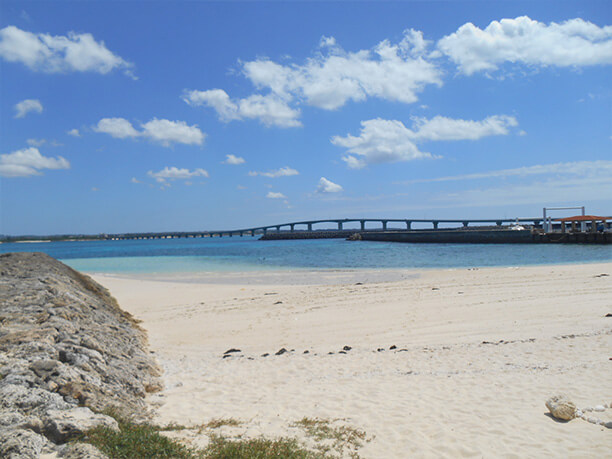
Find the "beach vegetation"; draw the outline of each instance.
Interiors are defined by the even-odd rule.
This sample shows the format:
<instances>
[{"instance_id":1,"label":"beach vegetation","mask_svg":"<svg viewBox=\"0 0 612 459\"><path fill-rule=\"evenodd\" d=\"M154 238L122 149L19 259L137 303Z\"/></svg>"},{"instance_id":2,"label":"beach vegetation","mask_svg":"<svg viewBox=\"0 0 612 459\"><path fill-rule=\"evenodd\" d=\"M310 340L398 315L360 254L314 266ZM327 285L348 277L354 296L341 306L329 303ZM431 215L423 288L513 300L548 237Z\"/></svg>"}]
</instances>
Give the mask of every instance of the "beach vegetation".
<instances>
[{"instance_id":1,"label":"beach vegetation","mask_svg":"<svg viewBox=\"0 0 612 459\"><path fill-rule=\"evenodd\" d=\"M316 449L322 453L329 455L337 454L341 456L347 454L351 457L355 458L359 457L357 451L365 442L369 442L372 438L368 438L365 431L346 425L334 425L333 421L317 418L311 418L305 417L293 424L296 427L302 428L308 436L314 439L317 443Z\"/></svg>"},{"instance_id":2,"label":"beach vegetation","mask_svg":"<svg viewBox=\"0 0 612 459\"><path fill-rule=\"evenodd\" d=\"M263 438L230 440L224 437L213 435L210 439L210 443L204 451L204 457L208 459L315 459L322 459L327 457L320 453L308 450L301 446L295 439L281 438L272 440Z\"/></svg>"},{"instance_id":3,"label":"beach vegetation","mask_svg":"<svg viewBox=\"0 0 612 459\"><path fill-rule=\"evenodd\" d=\"M147 458L206 459L328 459L340 457L358 458L357 450L369 439L364 431L333 421L316 418L304 418L291 425L302 429L316 444L305 446L296 439L285 437L273 439L263 438L231 438L213 433L211 429L217 429L225 426L238 427L244 423L234 418L217 418L199 426L189 426L173 423L163 426L147 423L136 422L114 407L103 411L103 413L114 418L119 426L119 432L103 426L90 430L74 441L90 443L112 459L123 459L139 457ZM199 434L204 433L210 438L206 448L200 449L187 446L178 439L168 437L162 432L180 431L184 430L195 431Z\"/></svg>"},{"instance_id":4,"label":"beach vegetation","mask_svg":"<svg viewBox=\"0 0 612 459\"><path fill-rule=\"evenodd\" d=\"M216 418L201 426L201 431L205 428L212 429L216 429L225 426L238 427L243 423L235 418Z\"/></svg>"},{"instance_id":5,"label":"beach vegetation","mask_svg":"<svg viewBox=\"0 0 612 459\"><path fill-rule=\"evenodd\" d=\"M106 427L97 427L84 434L78 441L90 443L112 459L145 458L192 459L204 457L200 451L186 446L175 440L162 435L159 427L146 423L138 424L120 417L116 418L119 425L119 432Z\"/></svg>"}]
</instances>

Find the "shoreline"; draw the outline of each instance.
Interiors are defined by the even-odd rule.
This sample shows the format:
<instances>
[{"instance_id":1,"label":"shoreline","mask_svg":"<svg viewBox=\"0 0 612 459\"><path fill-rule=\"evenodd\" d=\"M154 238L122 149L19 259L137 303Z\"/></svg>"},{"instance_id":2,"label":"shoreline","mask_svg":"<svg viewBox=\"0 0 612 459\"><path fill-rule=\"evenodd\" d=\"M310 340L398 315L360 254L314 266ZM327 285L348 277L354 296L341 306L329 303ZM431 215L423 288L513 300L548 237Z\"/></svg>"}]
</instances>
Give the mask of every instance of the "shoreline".
<instances>
[{"instance_id":1,"label":"shoreline","mask_svg":"<svg viewBox=\"0 0 612 459\"><path fill-rule=\"evenodd\" d=\"M219 418L240 420L240 426L224 426L216 433L247 438L289 436L308 441L294 424L304 417L333 420L364 430L371 439L358 452L364 458L390 457L531 456L561 455L565 456L606 455L611 431L578 419L562 425L546 416L545 399L564 392L580 407L612 402L608 382L612 377L609 355L612 320L604 316L612 311L612 262L500 268L399 270L406 278L361 282L345 271L340 278L318 271L293 280L263 273L260 283L249 283L242 274L203 276L184 283L175 279L93 276L117 298L121 307L138 317L149 334L150 346L164 369L165 390L148 398L160 424L200 425ZM196 429L172 434L194 445L205 446L209 437ZM612 421L612 409L601 414ZM241 349L223 358L229 348ZM283 347L289 352L274 355Z\"/></svg>"}]
</instances>

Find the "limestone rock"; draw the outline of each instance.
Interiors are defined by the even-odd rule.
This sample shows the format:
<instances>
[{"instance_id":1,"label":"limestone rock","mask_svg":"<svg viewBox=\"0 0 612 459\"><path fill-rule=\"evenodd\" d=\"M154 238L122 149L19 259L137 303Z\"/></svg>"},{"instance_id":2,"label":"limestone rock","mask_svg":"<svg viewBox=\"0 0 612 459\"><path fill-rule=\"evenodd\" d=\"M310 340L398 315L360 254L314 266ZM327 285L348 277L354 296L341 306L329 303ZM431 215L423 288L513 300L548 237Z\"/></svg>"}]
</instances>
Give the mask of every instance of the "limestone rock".
<instances>
[{"instance_id":1,"label":"limestone rock","mask_svg":"<svg viewBox=\"0 0 612 459\"><path fill-rule=\"evenodd\" d=\"M23 459L38 458L48 440L44 437L30 430L20 429L0 429L0 457L7 459Z\"/></svg>"},{"instance_id":2,"label":"limestone rock","mask_svg":"<svg viewBox=\"0 0 612 459\"><path fill-rule=\"evenodd\" d=\"M69 443L61 448L59 453L59 457L66 459L108 459L108 457L92 445L84 443Z\"/></svg>"},{"instance_id":3,"label":"limestone rock","mask_svg":"<svg viewBox=\"0 0 612 459\"><path fill-rule=\"evenodd\" d=\"M42 253L0 253L0 458L35 457L58 448L48 440L61 443L78 433L98 425L118 428L113 418L93 413L112 406L124 414L146 419L147 413L144 398L146 393L161 389L161 369L148 351L146 334L131 315L122 310L106 289L88 277ZM89 453L74 453L79 457L99 457Z\"/></svg>"},{"instance_id":4,"label":"limestone rock","mask_svg":"<svg viewBox=\"0 0 612 459\"><path fill-rule=\"evenodd\" d=\"M78 407L67 410L51 410L47 412L47 417L44 423L44 431L48 438L57 443L63 443L91 429L98 427L106 427L118 431L119 428L116 420L106 415L93 413L88 407Z\"/></svg>"},{"instance_id":5,"label":"limestone rock","mask_svg":"<svg viewBox=\"0 0 612 459\"><path fill-rule=\"evenodd\" d=\"M552 416L558 419L565 420L570 420L575 418L576 412L576 405L563 395L558 395L550 398L546 401L546 406L549 410Z\"/></svg>"}]
</instances>

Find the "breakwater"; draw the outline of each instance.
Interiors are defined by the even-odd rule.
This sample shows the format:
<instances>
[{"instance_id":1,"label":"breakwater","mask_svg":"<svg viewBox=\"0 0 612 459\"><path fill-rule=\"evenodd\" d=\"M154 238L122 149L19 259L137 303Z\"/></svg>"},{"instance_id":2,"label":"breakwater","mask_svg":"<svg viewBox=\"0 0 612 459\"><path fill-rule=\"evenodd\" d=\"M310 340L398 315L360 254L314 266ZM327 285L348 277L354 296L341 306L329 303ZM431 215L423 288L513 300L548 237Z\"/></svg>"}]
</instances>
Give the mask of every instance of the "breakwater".
<instances>
[{"instance_id":1,"label":"breakwater","mask_svg":"<svg viewBox=\"0 0 612 459\"><path fill-rule=\"evenodd\" d=\"M463 229L450 229L401 231L384 231L378 230L370 231L348 230L288 231L269 232L261 237L260 240L283 240L344 238L352 240L382 241L387 242L426 243L496 243L500 244L517 243L572 243L595 244L612 244L612 233L596 232L560 233L562 232L545 233L534 231L530 229L520 230L484 228L479 229L473 228L465 228Z\"/></svg>"},{"instance_id":2,"label":"breakwater","mask_svg":"<svg viewBox=\"0 0 612 459\"><path fill-rule=\"evenodd\" d=\"M318 230L314 231L282 231L268 232L261 236L260 240L286 240L309 239L333 239L348 238L356 233L360 232L356 230Z\"/></svg>"},{"instance_id":3,"label":"breakwater","mask_svg":"<svg viewBox=\"0 0 612 459\"><path fill-rule=\"evenodd\" d=\"M85 445L70 442L89 429L100 426L118 430L117 420L99 412L111 408L126 415L146 416L145 394L161 389L161 369L149 354L146 334L131 315L122 310L106 289L91 279L43 253L10 253L0 255L0 458L37 458L43 455L57 454L69 457L102 457L98 452Z\"/></svg>"}]
</instances>

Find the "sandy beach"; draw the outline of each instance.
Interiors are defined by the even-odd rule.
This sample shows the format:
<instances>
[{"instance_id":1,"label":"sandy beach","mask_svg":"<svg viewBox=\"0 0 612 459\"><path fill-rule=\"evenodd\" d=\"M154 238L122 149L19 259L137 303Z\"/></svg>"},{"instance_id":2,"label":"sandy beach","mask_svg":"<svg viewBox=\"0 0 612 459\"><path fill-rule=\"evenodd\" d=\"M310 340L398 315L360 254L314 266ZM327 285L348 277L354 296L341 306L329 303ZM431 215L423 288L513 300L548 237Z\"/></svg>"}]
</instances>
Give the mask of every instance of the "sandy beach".
<instances>
[{"instance_id":1,"label":"sandy beach","mask_svg":"<svg viewBox=\"0 0 612 459\"><path fill-rule=\"evenodd\" d=\"M313 271L136 276L93 274L148 331L151 348L165 371L165 390L148 398L158 423L198 426L216 419L237 419L241 425L220 427L215 433L231 436L295 437L312 446L313 440L295 423L306 416L365 431L367 439L357 451L364 458L445 457L608 457L612 451L612 430L577 419L563 424L548 416L544 401L555 394L566 394L580 408L612 404L612 318L604 316L612 312L612 263L476 269L364 271ZM197 446L206 446L209 431L196 429L171 433ZM612 420L612 408L592 414L606 421ZM283 348L289 352L274 355Z\"/></svg>"}]
</instances>

